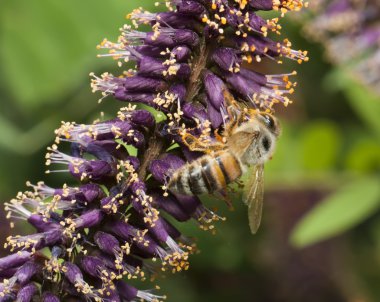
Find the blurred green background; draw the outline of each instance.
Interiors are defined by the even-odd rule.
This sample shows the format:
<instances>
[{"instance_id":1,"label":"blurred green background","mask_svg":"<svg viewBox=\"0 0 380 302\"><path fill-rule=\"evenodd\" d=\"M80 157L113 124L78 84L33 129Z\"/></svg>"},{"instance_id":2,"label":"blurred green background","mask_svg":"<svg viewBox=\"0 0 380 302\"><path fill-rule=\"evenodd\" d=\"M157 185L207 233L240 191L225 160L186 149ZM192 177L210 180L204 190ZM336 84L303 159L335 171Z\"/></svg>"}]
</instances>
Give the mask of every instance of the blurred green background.
<instances>
[{"instance_id":1,"label":"blurred green background","mask_svg":"<svg viewBox=\"0 0 380 302\"><path fill-rule=\"evenodd\" d=\"M191 223L180 227L184 233L196 238L201 253L192 257L190 270L185 273L169 276L158 282L168 296L168 301L192 302L197 301L353 301L380 301L380 134L380 97L360 85L347 70L334 68L324 60L323 46L311 43L301 35L299 25L286 21L283 29L298 48L309 50L311 61L298 67L293 64L274 66L276 71L285 72L297 68L299 85L291 107L277 110L284 128L275 157L266 167L266 192L263 224L257 236L250 236L245 209L236 196L235 211L231 212L217 200L205 201L212 207L217 207L227 218L227 222L219 224L216 236L201 231ZM24 188L26 179L35 182L42 179L52 185L60 185L65 179L64 175L45 175L44 158L45 148L53 142L53 130L59 126L61 120L82 122L91 121L99 116L100 110L111 117L121 104L108 98L98 106L98 96L91 93L88 74L93 71L97 74L107 71L122 73L111 59L96 59L96 46L104 37L115 40L128 12L136 6L152 7L152 1L102 0L43 0L37 1L13 0L0 3L0 201L7 201ZM2 211L2 242L9 233Z\"/></svg>"}]
</instances>

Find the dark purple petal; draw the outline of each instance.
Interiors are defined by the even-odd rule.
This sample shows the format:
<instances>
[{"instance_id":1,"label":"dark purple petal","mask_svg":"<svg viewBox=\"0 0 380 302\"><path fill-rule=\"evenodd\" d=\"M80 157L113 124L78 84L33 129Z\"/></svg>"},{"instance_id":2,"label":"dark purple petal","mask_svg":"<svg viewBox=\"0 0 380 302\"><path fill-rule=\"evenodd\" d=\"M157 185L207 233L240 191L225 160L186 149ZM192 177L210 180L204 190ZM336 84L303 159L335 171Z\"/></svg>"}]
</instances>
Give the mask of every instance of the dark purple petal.
<instances>
[{"instance_id":1,"label":"dark purple petal","mask_svg":"<svg viewBox=\"0 0 380 302\"><path fill-rule=\"evenodd\" d=\"M17 296L17 302L30 302L35 294L36 294L38 289L36 285L34 283L30 283L26 285L19 290Z\"/></svg>"},{"instance_id":2,"label":"dark purple petal","mask_svg":"<svg viewBox=\"0 0 380 302\"><path fill-rule=\"evenodd\" d=\"M13 254L11 254L2 258L0 258L0 269L1 271L14 267L19 266L23 264L31 258L31 253L26 251L20 251Z\"/></svg>"},{"instance_id":3,"label":"dark purple petal","mask_svg":"<svg viewBox=\"0 0 380 302\"><path fill-rule=\"evenodd\" d=\"M75 219L75 227L78 229L85 228L89 228L94 226L100 223L103 219L104 215L101 210L95 209L87 212L81 215L80 217Z\"/></svg>"}]
</instances>

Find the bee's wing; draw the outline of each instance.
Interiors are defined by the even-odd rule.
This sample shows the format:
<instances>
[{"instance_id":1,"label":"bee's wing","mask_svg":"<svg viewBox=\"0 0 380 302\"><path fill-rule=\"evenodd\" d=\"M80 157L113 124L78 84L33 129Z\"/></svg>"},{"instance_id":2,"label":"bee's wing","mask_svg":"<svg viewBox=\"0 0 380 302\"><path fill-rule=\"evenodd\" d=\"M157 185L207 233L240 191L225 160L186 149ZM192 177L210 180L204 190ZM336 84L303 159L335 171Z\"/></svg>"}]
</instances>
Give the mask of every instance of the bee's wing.
<instances>
[{"instance_id":1,"label":"bee's wing","mask_svg":"<svg viewBox=\"0 0 380 302\"><path fill-rule=\"evenodd\" d=\"M244 188L243 197L243 201L248 207L248 214L249 224L252 234L256 233L260 225L262 213L263 204L264 186L264 165L260 164L261 165L253 165L248 174L248 180Z\"/></svg>"}]
</instances>

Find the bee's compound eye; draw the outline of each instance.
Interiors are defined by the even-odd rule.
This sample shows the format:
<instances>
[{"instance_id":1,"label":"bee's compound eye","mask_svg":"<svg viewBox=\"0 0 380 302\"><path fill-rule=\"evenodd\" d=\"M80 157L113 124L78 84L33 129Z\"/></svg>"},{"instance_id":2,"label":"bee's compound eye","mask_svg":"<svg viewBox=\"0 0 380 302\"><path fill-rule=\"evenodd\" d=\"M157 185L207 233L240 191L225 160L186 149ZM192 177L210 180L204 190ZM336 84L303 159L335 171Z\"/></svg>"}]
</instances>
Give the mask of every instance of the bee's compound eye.
<instances>
[{"instance_id":1,"label":"bee's compound eye","mask_svg":"<svg viewBox=\"0 0 380 302\"><path fill-rule=\"evenodd\" d=\"M261 115L263 118L263 120L265 124L269 129L274 130L275 128L275 122L272 116L268 114L264 113L261 113Z\"/></svg>"},{"instance_id":2,"label":"bee's compound eye","mask_svg":"<svg viewBox=\"0 0 380 302\"><path fill-rule=\"evenodd\" d=\"M269 151L270 147L271 147L271 143L268 137L266 136L264 136L261 141L262 146L265 151Z\"/></svg>"}]
</instances>

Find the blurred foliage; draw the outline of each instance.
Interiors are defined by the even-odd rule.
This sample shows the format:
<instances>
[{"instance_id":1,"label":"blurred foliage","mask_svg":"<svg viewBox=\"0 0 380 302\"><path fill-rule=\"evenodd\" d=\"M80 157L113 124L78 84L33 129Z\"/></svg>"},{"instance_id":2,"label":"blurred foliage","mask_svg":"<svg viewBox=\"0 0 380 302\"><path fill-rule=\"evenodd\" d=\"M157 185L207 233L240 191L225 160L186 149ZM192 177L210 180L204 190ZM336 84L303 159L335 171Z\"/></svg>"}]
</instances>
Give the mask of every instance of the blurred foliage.
<instances>
[{"instance_id":1,"label":"blurred foliage","mask_svg":"<svg viewBox=\"0 0 380 302\"><path fill-rule=\"evenodd\" d=\"M251 237L246 221L246 210L239 200L239 195L234 196L235 212L229 212L218 200L212 199L205 202L218 209L228 218L226 223L219 224L216 237L200 231L195 224L179 225L182 231L197 238L201 253L192 257L192 266L189 272L163 280L164 291L169 294L169 301L340 301L378 301L380 293L376 286L380 280L380 234L379 230L380 180L380 98L358 83L345 70L337 69L323 61L321 45L312 44L300 35L297 25L285 24L284 31L289 33L297 48L310 50L311 62L297 67L299 86L292 105L287 109L277 109L284 127L275 156L266 166L266 200L263 225L257 236ZM96 45L105 37L115 40L124 21L125 14L137 6L152 7L153 1L99 0L64 1L48 0L34 1L14 0L2 2L0 12L0 99L2 106L0 115L0 197L3 202L24 188L25 181L29 179L33 182L43 179L52 186L61 184L66 179L64 175L44 175L44 148L53 141L53 130L58 127L61 120L87 122L97 118L101 110L108 116L113 116L120 104L113 100L106 100L99 106L96 101L99 96L90 93L88 74L93 71L98 74L107 71L121 73L113 60L96 58ZM297 251L289 242L299 247L314 245ZM275 67L283 72L286 66Z\"/></svg>"}]
</instances>

